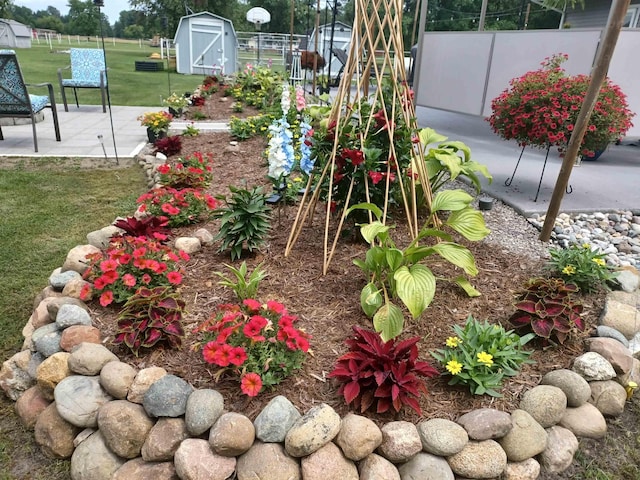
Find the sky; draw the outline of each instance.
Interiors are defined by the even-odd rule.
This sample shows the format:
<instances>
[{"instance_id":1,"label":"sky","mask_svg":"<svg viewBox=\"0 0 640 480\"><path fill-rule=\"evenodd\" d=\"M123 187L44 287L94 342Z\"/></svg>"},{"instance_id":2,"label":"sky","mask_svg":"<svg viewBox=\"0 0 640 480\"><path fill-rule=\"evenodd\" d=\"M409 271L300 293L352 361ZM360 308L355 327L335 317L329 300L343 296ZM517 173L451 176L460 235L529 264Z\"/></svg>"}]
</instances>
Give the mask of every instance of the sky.
<instances>
[{"instance_id":1,"label":"sky","mask_svg":"<svg viewBox=\"0 0 640 480\"><path fill-rule=\"evenodd\" d=\"M62 15L68 15L68 0L13 0L14 5L25 6L35 12L41 10L46 10L48 6L52 6L59 10ZM101 8L102 12L109 18L109 23L113 25L119 18L119 13L124 10L128 10L132 9L129 5L128 0L104 0L104 7Z\"/></svg>"}]
</instances>

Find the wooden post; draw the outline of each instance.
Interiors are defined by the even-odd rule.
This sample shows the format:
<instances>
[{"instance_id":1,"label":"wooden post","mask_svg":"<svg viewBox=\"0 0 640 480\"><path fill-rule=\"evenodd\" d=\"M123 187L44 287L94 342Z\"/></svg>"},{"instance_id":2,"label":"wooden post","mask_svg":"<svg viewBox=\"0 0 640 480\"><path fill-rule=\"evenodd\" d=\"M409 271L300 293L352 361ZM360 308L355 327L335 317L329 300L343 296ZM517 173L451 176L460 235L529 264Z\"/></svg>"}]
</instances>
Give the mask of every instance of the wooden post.
<instances>
[{"instance_id":1,"label":"wooden post","mask_svg":"<svg viewBox=\"0 0 640 480\"><path fill-rule=\"evenodd\" d=\"M488 0L482 0L480 16L479 22L478 31L482 31L484 30L486 14L487 8Z\"/></svg>"},{"instance_id":2,"label":"wooden post","mask_svg":"<svg viewBox=\"0 0 640 480\"><path fill-rule=\"evenodd\" d=\"M595 64L591 73L591 80L569 141L567 148L548 208L542 230L539 239L544 242L549 240L571 172L577 156L601 87L605 79L623 22L631 0L614 0L609 16L609 21L604 32L603 38L596 55Z\"/></svg>"}]
</instances>

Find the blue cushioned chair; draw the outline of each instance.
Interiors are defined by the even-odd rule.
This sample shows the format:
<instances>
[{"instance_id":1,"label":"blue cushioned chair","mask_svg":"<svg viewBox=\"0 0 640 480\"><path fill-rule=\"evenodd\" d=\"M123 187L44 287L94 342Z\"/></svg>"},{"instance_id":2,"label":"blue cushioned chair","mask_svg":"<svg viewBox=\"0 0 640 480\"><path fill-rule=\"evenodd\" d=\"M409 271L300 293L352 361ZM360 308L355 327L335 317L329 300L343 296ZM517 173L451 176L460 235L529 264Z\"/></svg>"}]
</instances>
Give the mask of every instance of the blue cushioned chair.
<instances>
[{"instance_id":1,"label":"blue cushioned chair","mask_svg":"<svg viewBox=\"0 0 640 480\"><path fill-rule=\"evenodd\" d=\"M102 49L70 48L70 55L71 65L58 69L58 77L65 111L69 111L68 110L65 88L72 88L74 93L77 107L79 108L77 93L77 88L99 88L101 92L103 112L106 112L106 106L107 82L104 53ZM71 78L63 78L62 71L67 69L71 69Z\"/></svg>"},{"instance_id":2,"label":"blue cushioned chair","mask_svg":"<svg viewBox=\"0 0 640 480\"><path fill-rule=\"evenodd\" d=\"M56 140L61 141L58 119L52 83L25 84L15 52L11 50L0 50L0 118L7 117L30 118L32 123L35 152L38 152L35 115L45 108L51 108L53 118ZM27 86L48 88L48 95L32 95L27 92ZM0 140L4 140L1 125L0 127Z\"/></svg>"}]
</instances>

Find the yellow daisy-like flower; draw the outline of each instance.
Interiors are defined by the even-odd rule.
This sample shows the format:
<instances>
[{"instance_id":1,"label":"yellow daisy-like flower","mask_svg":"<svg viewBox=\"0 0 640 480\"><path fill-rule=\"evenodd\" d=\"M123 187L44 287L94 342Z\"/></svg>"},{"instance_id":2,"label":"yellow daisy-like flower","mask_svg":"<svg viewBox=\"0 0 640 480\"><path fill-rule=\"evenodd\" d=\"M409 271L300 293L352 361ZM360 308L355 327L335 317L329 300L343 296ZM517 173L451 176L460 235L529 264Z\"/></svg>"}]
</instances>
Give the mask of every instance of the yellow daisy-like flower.
<instances>
[{"instance_id":1,"label":"yellow daisy-like flower","mask_svg":"<svg viewBox=\"0 0 640 480\"><path fill-rule=\"evenodd\" d=\"M446 363L446 370L453 375L456 375L461 372L462 368L463 365L461 363L454 359L453 359Z\"/></svg>"},{"instance_id":2,"label":"yellow daisy-like flower","mask_svg":"<svg viewBox=\"0 0 640 480\"><path fill-rule=\"evenodd\" d=\"M593 258L592 261L598 265L601 266L605 266L606 263L604 259L600 258Z\"/></svg>"},{"instance_id":3,"label":"yellow daisy-like flower","mask_svg":"<svg viewBox=\"0 0 640 480\"><path fill-rule=\"evenodd\" d=\"M582 243L582 247L585 249L590 249L590 245L588 243L584 243L583 245Z\"/></svg>"},{"instance_id":4,"label":"yellow daisy-like flower","mask_svg":"<svg viewBox=\"0 0 640 480\"><path fill-rule=\"evenodd\" d=\"M445 343L447 347L454 348L455 348L462 343L462 340L460 338L456 337L448 337Z\"/></svg>"},{"instance_id":5,"label":"yellow daisy-like flower","mask_svg":"<svg viewBox=\"0 0 640 480\"><path fill-rule=\"evenodd\" d=\"M477 354L477 359L479 362L489 366L493 364L493 356L483 351Z\"/></svg>"},{"instance_id":6,"label":"yellow daisy-like flower","mask_svg":"<svg viewBox=\"0 0 640 480\"><path fill-rule=\"evenodd\" d=\"M571 275L575 273L576 271L575 267L571 265L567 265L562 269L562 273L566 274L567 275Z\"/></svg>"}]
</instances>

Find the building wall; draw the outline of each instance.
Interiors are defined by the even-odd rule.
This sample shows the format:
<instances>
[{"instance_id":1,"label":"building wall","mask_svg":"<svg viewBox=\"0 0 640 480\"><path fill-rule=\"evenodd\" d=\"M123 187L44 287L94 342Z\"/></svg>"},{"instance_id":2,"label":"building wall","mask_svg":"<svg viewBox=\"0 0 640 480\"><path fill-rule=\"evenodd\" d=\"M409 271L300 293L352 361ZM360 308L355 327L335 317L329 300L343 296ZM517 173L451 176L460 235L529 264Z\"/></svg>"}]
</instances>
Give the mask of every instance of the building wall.
<instances>
[{"instance_id":1,"label":"building wall","mask_svg":"<svg viewBox=\"0 0 640 480\"><path fill-rule=\"evenodd\" d=\"M584 8L577 6L574 8L567 8L565 15L565 24L572 28L601 28L606 25L613 0L585 0L585 4ZM640 6L640 1L636 0L631 0L630 6Z\"/></svg>"}]
</instances>

